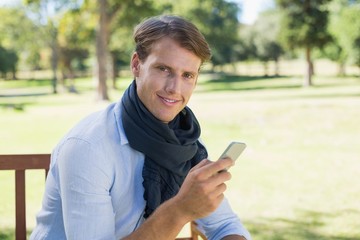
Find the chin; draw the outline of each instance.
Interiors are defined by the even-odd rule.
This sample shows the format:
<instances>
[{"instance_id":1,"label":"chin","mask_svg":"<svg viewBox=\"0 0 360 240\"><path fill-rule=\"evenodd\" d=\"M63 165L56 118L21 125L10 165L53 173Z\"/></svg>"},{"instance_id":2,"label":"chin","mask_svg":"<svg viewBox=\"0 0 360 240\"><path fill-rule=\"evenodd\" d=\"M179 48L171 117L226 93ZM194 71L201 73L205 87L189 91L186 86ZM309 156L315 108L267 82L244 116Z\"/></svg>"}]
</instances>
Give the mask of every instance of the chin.
<instances>
[{"instance_id":1,"label":"chin","mask_svg":"<svg viewBox=\"0 0 360 240\"><path fill-rule=\"evenodd\" d=\"M161 122L168 123L174 119L176 117L174 116L166 117L162 116L164 117L157 117L157 120L158 118Z\"/></svg>"},{"instance_id":2,"label":"chin","mask_svg":"<svg viewBox=\"0 0 360 240\"><path fill-rule=\"evenodd\" d=\"M160 121L164 123L168 123L174 119L175 118L170 118L172 119L159 119Z\"/></svg>"}]
</instances>

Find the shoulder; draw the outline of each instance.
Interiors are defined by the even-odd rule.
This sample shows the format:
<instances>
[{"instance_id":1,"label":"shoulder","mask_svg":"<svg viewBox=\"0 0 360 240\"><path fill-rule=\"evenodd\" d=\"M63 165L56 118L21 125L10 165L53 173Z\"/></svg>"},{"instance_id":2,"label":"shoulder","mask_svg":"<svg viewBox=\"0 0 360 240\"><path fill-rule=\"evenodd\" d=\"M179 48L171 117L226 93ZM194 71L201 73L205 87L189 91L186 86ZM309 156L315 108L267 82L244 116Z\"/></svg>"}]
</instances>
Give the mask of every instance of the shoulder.
<instances>
[{"instance_id":1,"label":"shoulder","mask_svg":"<svg viewBox=\"0 0 360 240\"><path fill-rule=\"evenodd\" d=\"M89 115L83 119L71 129L63 139L65 142L67 139L74 138L81 139L87 142L91 143L95 143L98 141L103 139L108 134L112 132L116 129L115 108L115 103L109 105L106 109L93 113Z\"/></svg>"},{"instance_id":2,"label":"shoulder","mask_svg":"<svg viewBox=\"0 0 360 240\"><path fill-rule=\"evenodd\" d=\"M91 164L95 165L100 164L100 167L107 167L114 170L114 165L117 165L126 160L133 157L138 158L139 153L131 148L125 135L121 120L121 101L110 104L106 109L92 114L86 117L71 129L61 140L55 148L52 154L51 166L53 165L58 161L70 161L71 164Z\"/></svg>"},{"instance_id":3,"label":"shoulder","mask_svg":"<svg viewBox=\"0 0 360 240\"><path fill-rule=\"evenodd\" d=\"M83 119L77 124L62 138L53 151L51 163L53 165L60 158L71 159L79 163L80 159L87 158L87 161L96 160L99 158L110 149L115 149L114 145L118 145L120 139L115 116L116 104L112 103L106 109L93 113Z\"/></svg>"}]
</instances>

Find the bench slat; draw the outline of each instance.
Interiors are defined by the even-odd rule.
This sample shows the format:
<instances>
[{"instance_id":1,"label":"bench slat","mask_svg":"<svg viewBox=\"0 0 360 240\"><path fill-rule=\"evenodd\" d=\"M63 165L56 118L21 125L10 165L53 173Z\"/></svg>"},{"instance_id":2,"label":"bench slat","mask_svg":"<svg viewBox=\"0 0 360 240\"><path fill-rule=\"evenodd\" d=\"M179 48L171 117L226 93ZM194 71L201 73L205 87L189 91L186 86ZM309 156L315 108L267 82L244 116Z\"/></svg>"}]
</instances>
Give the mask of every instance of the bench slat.
<instances>
[{"instance_id":1,"label":"bench slat","mask_svg":"<svg viewBox=\"0 0 360 240\"><path fill-rule=\"evenodd\" d=\"M17 154L13 155L0 155L0 170L17 170L36 169L48 169L49 167L50 154L28 154L24 155Z\"/></svg>"}]
</instances>

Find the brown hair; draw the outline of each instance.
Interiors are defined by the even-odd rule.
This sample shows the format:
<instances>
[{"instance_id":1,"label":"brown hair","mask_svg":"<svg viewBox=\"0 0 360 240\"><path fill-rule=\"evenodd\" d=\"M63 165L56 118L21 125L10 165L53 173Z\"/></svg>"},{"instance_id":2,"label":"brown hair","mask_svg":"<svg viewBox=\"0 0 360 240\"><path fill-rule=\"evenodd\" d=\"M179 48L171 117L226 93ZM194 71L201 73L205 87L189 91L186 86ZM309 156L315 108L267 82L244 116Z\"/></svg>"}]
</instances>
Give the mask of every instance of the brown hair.
<instances>
[{"instance_id":1,"label":"brown hair","mask_svg":"<svg viewBox=\"0 0 360 240\"><path fill-rule=\"evenodd\" d=\"M202 63L211 59L211 51L207 42L196 26L190 22L182 18L177 16L164 15L149 18L145 20L137 26L136 26L133 37L136 44L136 51L140 60L144 61L151 52L152 45L157 41L164 37L168 37L176 41L182 47L192 52L200 58Z\"/></svg>"}]
</instances>

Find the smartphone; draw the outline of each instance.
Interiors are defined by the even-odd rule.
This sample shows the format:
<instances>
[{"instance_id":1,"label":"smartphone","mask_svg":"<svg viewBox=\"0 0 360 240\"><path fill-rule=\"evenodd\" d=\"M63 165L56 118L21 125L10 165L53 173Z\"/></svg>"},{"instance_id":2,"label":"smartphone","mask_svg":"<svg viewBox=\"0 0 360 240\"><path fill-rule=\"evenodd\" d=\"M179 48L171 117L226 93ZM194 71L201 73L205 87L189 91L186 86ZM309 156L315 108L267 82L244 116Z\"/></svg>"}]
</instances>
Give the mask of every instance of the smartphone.
<instances>
[{"instance_id":1,"label":"smartphone","mask_svg":"<svg viewBox=\"0 0 360 240\"><path fill-rule=\"evenodd\" d=\"M231 142L221 156L220 156L219 160L223 159L224 158L230 158L234 161L238 160L237 159L244 150L246 148L246 144L241 142Z\"/></svg>"}]
</instances>

